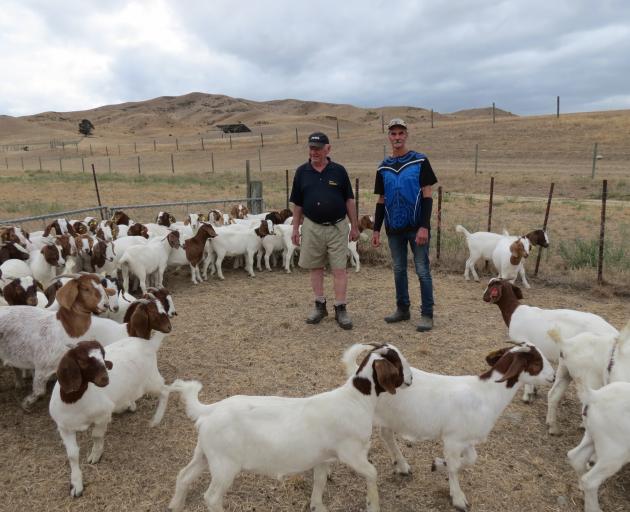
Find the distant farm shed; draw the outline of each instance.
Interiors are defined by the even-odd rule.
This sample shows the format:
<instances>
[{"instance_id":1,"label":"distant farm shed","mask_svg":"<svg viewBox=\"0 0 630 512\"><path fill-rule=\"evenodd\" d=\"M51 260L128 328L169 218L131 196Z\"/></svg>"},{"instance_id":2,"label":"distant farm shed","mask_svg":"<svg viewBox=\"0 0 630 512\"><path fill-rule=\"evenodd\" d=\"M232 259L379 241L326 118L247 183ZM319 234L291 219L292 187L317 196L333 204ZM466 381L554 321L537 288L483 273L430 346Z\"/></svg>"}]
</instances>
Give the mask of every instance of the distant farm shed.
<instances>
[{"instance_id":1,"label":"distant farm shed","mask_svg":"<svg viewBox=\"0 0 630 512\"><path fill-rule=\"evenodd\" d=\"M245 124L241 123L236 124L231 124L217 125L217 128L221 129L225 133L237 133L252 132Z\"/></svg>"}]
</instances>

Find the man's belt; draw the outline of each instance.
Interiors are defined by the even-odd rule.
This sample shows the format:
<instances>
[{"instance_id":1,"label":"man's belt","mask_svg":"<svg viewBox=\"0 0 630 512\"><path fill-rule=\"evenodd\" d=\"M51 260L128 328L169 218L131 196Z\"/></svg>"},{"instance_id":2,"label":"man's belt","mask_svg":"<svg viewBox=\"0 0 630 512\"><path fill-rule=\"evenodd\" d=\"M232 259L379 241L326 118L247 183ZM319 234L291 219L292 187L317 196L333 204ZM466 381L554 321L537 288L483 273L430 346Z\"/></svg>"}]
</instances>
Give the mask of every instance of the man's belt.
<instances>
[{"instance_id":1,"label":"man's belt","mask_svg":"<svg viewBox=\"0 0 630 512\"><path fill-rule=\"evenodd\" d=\"M345 216L343 217L331 222L329 221L320 223L320 225L327 226L332 226L337 224L345 219Z\"/></svg>"}]
</instances>

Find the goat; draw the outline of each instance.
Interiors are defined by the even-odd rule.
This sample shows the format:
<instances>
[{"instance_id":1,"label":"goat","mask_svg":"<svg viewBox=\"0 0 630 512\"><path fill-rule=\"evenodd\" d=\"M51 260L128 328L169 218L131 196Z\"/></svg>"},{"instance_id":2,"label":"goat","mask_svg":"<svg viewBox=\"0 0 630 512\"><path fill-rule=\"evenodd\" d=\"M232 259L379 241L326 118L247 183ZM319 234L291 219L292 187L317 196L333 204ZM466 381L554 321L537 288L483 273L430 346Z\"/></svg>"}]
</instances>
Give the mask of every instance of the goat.
<instances>
[{"instance_id":1,"label":"goat","mask_svg":"<svg viewBox=\"0 0 630 512\"><path fill-rule=\"evenodd\" d=\"M579 487L584 491L584 512L601 512L598 499L598 491L601 484L620 470L626 463L630 462L630 447L628 439L630 428L630 382L613 382L597 390L582 386L580 397L584 405L583 412L585 432L580 444L567 453L569 461L579 477Z\"/></svg>"},{"instance_id":2,"label":"goat","mask_svg":"<svg viewBox=\"0 0 630 512\"><path fill-rule=\"evenodd\" d=\"M247 207L242 204L238 204L233 206L230 211L230 214L233 219L245 219L248 217L249 211Z\"/></svg>"},{"instance_id":3,"label":"goat","mask_svg":"<svg viewBox=\"0 0 630 512\"><path fill-rule=\"evenodd\" d=\"M27 410L45 391L46 382L54 372L69 343L73 344L86 339L92 339L90 330L93 313L98 314L104 312L107 306L107 292L100 283L99 278L92 274L84 274L72 279L56 292L60 308L56 313L47 310L25 306L16 306L0 309L0 358L5 364L18 369L34 369L32 393L23 400L22 407Z\"/></svg>"},{"instance_id":4,"label":"goat","mask_svg":"<svg viewBox=\"0 0 630 512\"><path fill-rule=\"evenodd\" d=\"M146 339L127 337L103 349L96 341L89 341L85 347L82 343L64 355L57 370L58 380L53 390L49 407L50 414L55 422L66 449L71 469L71 497L81 496L83 489L82 474L79 465L79 449L76 439L76 432L87 430L93 423L92 435L93 443L88 462L95 465L100 459L104 449L104 434L113 414L129 410L135 411L135 401L147 393L159 397L158 405L150 425L155 426L160 423L166 409L169 393L157 366L157 351L161 341L160 337ZM88 386L90 381L96 386ZM138 309L145 305L139 304Z\"/></svg>"},{"instance_id":5,"label":"goat","mask_svg":"<svg viewBox=\"0 0 630 512\"><path fill-rule=\"evenodd\" d=\"M149 238L148 229L145 225L140 223L137 223L130 226L127 231L127 236L139 236L143 237L147 240Z\"/></svg>"},{"instance_id":6,"label":"goat","mask_svg":"<svg viewBox=\"0 0 630 512\"><path fill-rule=\"evenodd\" d=\"M11 259L15 259L25 261L29 259L30 253L25 249L18 243L11 241L9 241L0 246L0 265L7 261Z\"/></svg>"},{"instance_id":7,"label":"goat","mask_svg":"<svg viewBox=\"0 0 630 512\"><path fill-rule=\"evenodd\" d=\"M502 412L511 401L522 383L534 384L551 383L554 377L553 369L542 353L530 343L515 347L507 347L493 352L485 358L491 368L479 376L450 376L428 373L412 367L413 385L394 395L384 395L376 405L374 424L381 427L381 437L396 467L396 472L409 475L410 467L394 440L394 431L409 440L443 440L444 459L435 458L431 470L444 469L448 471L450 494L454 506L461 511L468 510L469 503L459 485L458 474L461 468L474 464L477 456L474 445L485 440ZM356 355L369 346L359 345L356 350L349 352L345 362L347 376L356 371Z\"/></svg>"},{"instance_id":8,"label":"goat","mask_svg":"<svg viewBox=\"0 0 630 512\"><path fill-rule=\"evenodd\" d=\"M262 220L258 228L253 229L241 228L236 228L236 230L225 228L217 232L217 236L211 240L211 247L216 256L215 266L219 279L223 280L224 278L221 268L222 262L226 255L231 256L245 255L246 259L245 270L254 278L253 265L254 254L261 248L261 239L270 234L269 227L266 221ZM207 268L209 261L208 257L204 263L204 268Z\"/></svg>"},{"instance_id":9,"label":"goat","mask_svg":"<svg viewBox=\"0 0 630 512\"><path fill-rule=\"evenodd\" d=\"M191 279L194 284L200 283L202 278L199 266L204 258L204 250L208 239L216 238L217 234L211 224L205 223L201 223L200 227L195 235L184 242L183 249L185 252L186 258L189 263L191 272Z\"/></svg>"},{"instance_id":10,"label":"goat","mask_svg":"<svg viewBox=\"0 0 630 512\"><path fill-rule=\"evenodd\" d=\"M462 225L456 225L456 231L465 235L466 240L469 250L469 256L466 261L464 275L465 279L469 281L471 272L475 281L479 281L479 277L476 271L475 266L476 262L482 259L491 261L494 250L500 239L505 236L509 236L506 232L504 235L488 232L480 232L470 233ZM541 229L536 229L524 235L530 241L531 245L535 245L541 247L548 247L549 243L549 239L547 233ZM525 279L525 272L523 267L518 271L524 281ZM510 237L511 240L516 241L517 237Z\"/></svg>"},{"instance_id":11,"label":"goat","mask_svg":"<svg viewBox=\"0 0 630 512\"><path fill-rule=\"evenodd\" d=\"M571 337L581 332L589 332L618 335L618 331L602 318L595 314L566 309L543 309L518 303L523 297L521 289L505 280L495 278L490 280L483 296L484 301L498 305L508 330L508 337L515 342L528 342L536 345L551 363L558 363L556 379L548 395L547 423L550 434L559 434L557 422L557 407L570 381L571 377L560 355L559 346L548 336L548 330L557 327L566 338ZM526 386L523 397L524 402L532 401L535 390Z\"/></svg>"},{"instance_id":12,"label":"goat","mask_svg":"<svg viewBox=\"0 0 630 512\"><path fill-rule=\"evenodd\" d=\"M39 302L38 297L38 292L41 293L42 285L36 280L29 276L15 279L0 289L0 295L3 296L7 304L11 306L15 305L30 306L38 306Z\"/></svg>"},{"instance_id":13,"label":"goat","mask_svg":"<svg viewBox=\"0 0 630 512\"><path fill-rule=\"evenodd\" d=\"M69 234L74 237L77 234L74 230L72 226L65 218L60 218L55 220L46 226L43 233L43 237L48 237L53 229L57 235Z\"/></svg>"},{"instance_id":14,"label":"goat","mask_svg":"<svg viewBox=\"0 0 630 512\"><path fill-rule=\"evenodd\" d=\"M212 477L212 482L204 497L209 510L215 512L223 512L223 497L237 475L244 469L279 478L287 474L298 473L314 468L314 481L310 510L314 512L325 512L322 497L327 477L329 463L337 458L367 479L367 508L369 512L378 512L380 508L376 478L376 470L367 459L374 410L380 397L388 393L395 394L398 387L411 385L411 376L408 364L400 352L392 345L383 345L376 348L366 356L361 365L345 384L331 391L305 398L250 396L234 396L210 405L201 404L197 398L202 385L197 381L175 381L168 389L180 392L185 402L187 415L197 423L198 439L192 461L177 475L176 490L168 508L176 512L182 510L190 484L203 471L204 462L208 464Z\"/></svg>"},{"instance_id":15,"label":"goat","mask_svg":"<svg viewBox=\"0 0 630 512\"><path fill-rule=\"evenodd\" d=\"M149 241L146 245L135 245L127 248L125 253L119 260L122 270L125 290L129 290L129 271L133 272L138 278L140 282L140 288L144 294L147 289L146 280L147 276L155 273L157 285L161 287L163 284L163 277L167 264L169 255L172 249L178 249L180 245L179 239L180 235L178 231L171 231L162 239Z\"/></svg>"},{"instance_id":16,"label":"goat","mask_svg":"<svg viewBox=\"0 0 630 512\"><path fill-rule=\"evenodd\" d=\"M121 210L116 210L112 216L111 221L115 224L120 226L121 225L125 225L129 226L133 225L133 222L125 212Z\"/></svg>"},{"instance_id":17,"label":"goat","mask_svg":"<svg viewBox=\"0 0 630 512\"><path fill-rule=\"evenodd\" d=\"M163 212L161 211L157 214L156 219L156 224L163 226L167 228L170 227L171 224L176 222L176 220L174 216L168 212Z\"/></svg>"},{"instance_id":18,"label":"goat","mask_svg":"<svg viewBox=\"0 0 630 512\"><path fill-rule=\"evenodd\" d=\"M523 236L514 241L509 237L502 237L497 244L492 254L492 261L499 274L500 278L509 280L513 283L523 268L523 259L528 257L530 252L531 244L527 237ZM524 287L531 288L525 277L524 272L521 275Z\"/></svg>"},{"instance_id":19,"label":"goat","mask_svg":"<svg viewBox=\"0 0 630 512\"><path fill-rule=\"evenodd\" d=\"M57 274L57 268L61 267L65 264L65 260L62 254L62 250L61 245L50 243L44 246L41 250L32 252L28 263L34 278L41 282L44 287L47 287Z\"/></svg>"}]
</instances>

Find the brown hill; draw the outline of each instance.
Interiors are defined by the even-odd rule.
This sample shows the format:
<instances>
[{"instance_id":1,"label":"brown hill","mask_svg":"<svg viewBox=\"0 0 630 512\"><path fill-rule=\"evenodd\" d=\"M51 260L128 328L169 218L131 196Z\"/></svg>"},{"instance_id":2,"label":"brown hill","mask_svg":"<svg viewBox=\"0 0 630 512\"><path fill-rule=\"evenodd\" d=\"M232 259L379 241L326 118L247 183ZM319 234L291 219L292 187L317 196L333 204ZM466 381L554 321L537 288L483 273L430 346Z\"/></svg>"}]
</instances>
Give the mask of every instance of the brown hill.
<instances>
[{"instance_id":1,"label":"brown hill","mask_svg":"<svg viewBox=\"0 0 630 512\"><path fill-rule=\"evenodd\" d=\"M379 123L382 114L385 118L404 116L410 123L430 118L430 111L421 108L405 106L395 107L360 108L351 105L289 99L260 102L227 96L195 92L180 96L164 96L144 101L107 105L92 109L72 112L47 112L16 118L8 116L0 116L0 139L4 142L31 140L35 137L77 137L78 122L87 117L96 127L94 135L98 137L145 136L156 136L172 133L183 135L203 134L217 130L215 125L241 122L251 127L265 126L265 132L286 131L287 125L297 127L338 119L347 127L358 127L370 122ZM443 117L436 112L434 118Z\"/></svg>"}]
</instances>

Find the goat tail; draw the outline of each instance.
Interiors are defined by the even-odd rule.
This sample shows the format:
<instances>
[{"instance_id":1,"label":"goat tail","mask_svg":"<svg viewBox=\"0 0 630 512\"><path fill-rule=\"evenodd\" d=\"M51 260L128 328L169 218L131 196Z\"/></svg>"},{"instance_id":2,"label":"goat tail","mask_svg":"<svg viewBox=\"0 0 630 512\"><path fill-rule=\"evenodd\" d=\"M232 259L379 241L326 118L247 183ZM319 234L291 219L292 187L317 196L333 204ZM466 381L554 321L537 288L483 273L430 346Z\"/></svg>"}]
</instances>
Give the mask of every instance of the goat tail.
<instances>
[{"instance_id":1,"label":"goat tail","mask_svg":"<svg viewBox=\"0 0 630 512\"><path fill-rule=\"evenodd\" d=\"M347 376L349 377L355 374L358 368L357 362L356 361L359 355L363 352L371 350L373 347L363 344L354 344L345 351L342 357L342 362L344 366Z\"/></svg>"},{"instance_id":2,"label":"goat tail","mask_svg":"<svg viewBox=\"0 0 630 512\"><path fill-rule=\"evenodd\" d=\"M170 392L179 392L185 404L187 416L192 420L195 421L203 414L207 412L210 405L204 404L201 403L198 398L199 393L202 388L202 384L198 381L194 380L185 381L177 378L172 384L167 387Z\"/></svg>"},{"instance_id":3,"label":"goat tail","mask_svg":"<svg viewBox=\"0 0 630 512\"><path fill-rule=\"evenodd\" d=\"M457 226L455 228L456 232L461 233L465 235L465 236L467 240L470 236L471 235L469 231L461 225L456 225Z\"/></svg>"}]
</instances>

